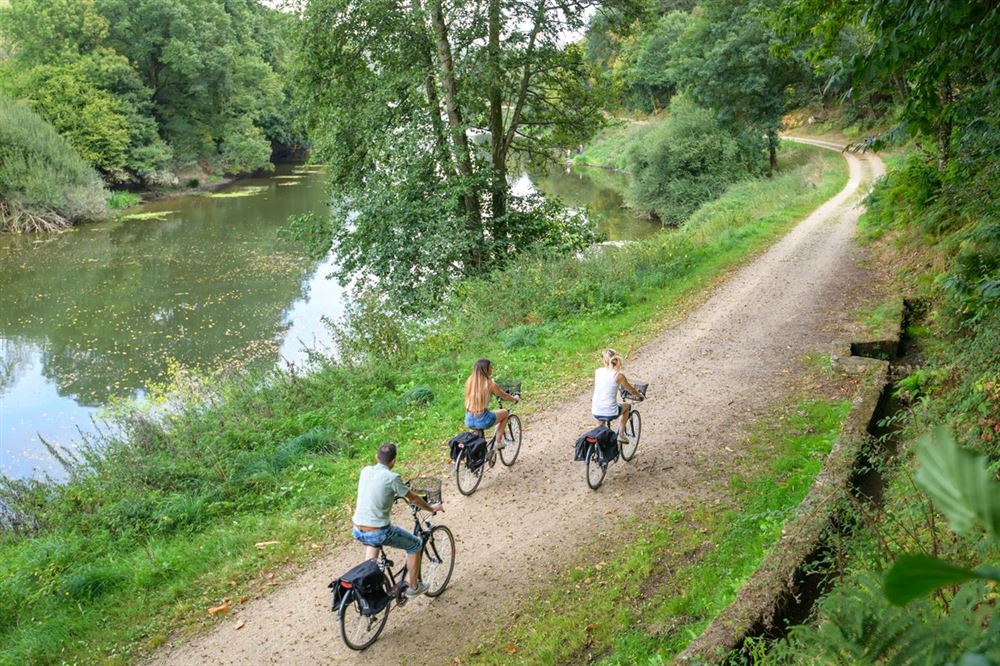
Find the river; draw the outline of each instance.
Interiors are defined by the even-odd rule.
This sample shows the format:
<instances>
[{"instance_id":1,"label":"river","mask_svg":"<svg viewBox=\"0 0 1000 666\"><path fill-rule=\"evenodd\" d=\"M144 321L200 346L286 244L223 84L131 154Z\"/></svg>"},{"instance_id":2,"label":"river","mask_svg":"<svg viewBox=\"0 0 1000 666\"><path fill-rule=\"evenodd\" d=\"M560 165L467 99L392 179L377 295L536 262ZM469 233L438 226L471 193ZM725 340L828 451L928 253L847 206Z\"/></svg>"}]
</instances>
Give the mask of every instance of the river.
<instances>
[{"instance_id":1,"label":"river","mask_svg":"<svg viewBox=\"0 0 1000 666\"><path fill-rule=\"evenodd\" d=\"M335 318L343 312L343 289L329 275L335 266L331 257L321 261L306 259L297 246L277 234L289 215L322 210L327 197L321 169L283 164L267 178L243 179L218 191L168 199L142 206L122 220L86 225L53 236L0 235L0 472L15 478L61 473L40 439L72 449L112 399L143 397L150 386L167 378L171 368L267 367L284 359L294 363L304 360L306 347L322 347L328 340L323 318ZM637 239L654 233L660 228L627 212L615 187L617 174L595 172L591 175L558 169L517 178L516 191L536 188L588 213L610 240Z\"/></svg>"}]
</instances>

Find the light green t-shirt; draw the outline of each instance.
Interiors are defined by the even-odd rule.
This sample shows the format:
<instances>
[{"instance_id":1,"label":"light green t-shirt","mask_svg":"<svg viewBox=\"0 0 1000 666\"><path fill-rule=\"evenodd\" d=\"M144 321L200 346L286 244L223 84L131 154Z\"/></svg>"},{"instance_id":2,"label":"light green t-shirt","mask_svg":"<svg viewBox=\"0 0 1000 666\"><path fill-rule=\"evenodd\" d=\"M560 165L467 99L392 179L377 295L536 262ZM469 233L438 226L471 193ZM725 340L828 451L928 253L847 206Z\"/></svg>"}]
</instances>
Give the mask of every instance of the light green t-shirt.
<instances>
[{"instance_id":1,"label":"light green t-shirt","mask_svg":"<svg viewBox=\"0 0 1000 666\"><path fill-rule=\"evenodd\" d=\"M390 524L390 513L393 502L396 498L405 496L411 490L402 480L399 474L393 472L385 465L380 463L363 468L359 479L356 508L353 518L353 524L368 527L383 527Z\"/></svg>"}]
</instances>

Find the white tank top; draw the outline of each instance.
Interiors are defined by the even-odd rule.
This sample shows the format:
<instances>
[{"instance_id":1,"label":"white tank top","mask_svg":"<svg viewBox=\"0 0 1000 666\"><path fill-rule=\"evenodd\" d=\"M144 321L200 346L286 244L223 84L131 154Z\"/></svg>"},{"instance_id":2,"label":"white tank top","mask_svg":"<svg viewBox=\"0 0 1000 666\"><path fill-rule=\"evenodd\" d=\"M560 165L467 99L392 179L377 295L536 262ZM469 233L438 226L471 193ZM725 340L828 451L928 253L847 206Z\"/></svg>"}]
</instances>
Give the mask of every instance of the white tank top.
<instances>
[{"instance_id":1,"label":"white tank top","mask_svg":"<svg viewBox=\"0 0 1000 666\"><path fill-rule=\"evenodd\" d=\"M594 391L592 402L592 414L600 416L617 415L618 411L617 395L618 385L616 380L620 373L615 370L602 367L595 370Z\"/></svg>"}]
</instances>

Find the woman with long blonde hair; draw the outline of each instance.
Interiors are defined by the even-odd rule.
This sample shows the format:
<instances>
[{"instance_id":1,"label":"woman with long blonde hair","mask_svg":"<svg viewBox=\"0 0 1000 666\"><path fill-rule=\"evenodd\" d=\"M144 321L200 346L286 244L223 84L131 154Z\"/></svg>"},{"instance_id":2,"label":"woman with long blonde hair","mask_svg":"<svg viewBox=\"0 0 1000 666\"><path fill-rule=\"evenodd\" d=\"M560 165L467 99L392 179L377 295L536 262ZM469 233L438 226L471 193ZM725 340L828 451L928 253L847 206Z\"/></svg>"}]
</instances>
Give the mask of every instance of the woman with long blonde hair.
<instances>
[{"instance_id":1,"label":"woman with long blonde hair","mask_svg":"<svg viewBox=\"0 0 1000 666\"><path fill-rule=\"evenodd\" d=\"M628 421L631 407L628 402L618 403L617 396L619 387L623 388L633 395L640 395L623 373L623 360L615 350L608 348L603 351L602 356L603 367L595 369L594 390L592 401L592 415L598 422L609 421L621 416L618 428L618 439L620 444L624 445L628 443L628 439L624 432L624 426Z\"/></svg>"},{"instance_id":2,"label":"woman with long blonde hair","mask_svg":"<svg viewBox=\"0 0 1000 666\"><path fill-rule=\"evenodd\" d=\"M488 410L490 400L493 395L497 395L503 399L518 402L519 396L509 394L492 380L492 363L484 358L477 361L465 384L465 423L467 427L479 430L484 430L496 424L498 433L503 433L509 413L507 409L500 409L493 411ZM497 439L497 448L502 449L504 445L503 436L499 435Z\"/></svg>"}]
</instances>

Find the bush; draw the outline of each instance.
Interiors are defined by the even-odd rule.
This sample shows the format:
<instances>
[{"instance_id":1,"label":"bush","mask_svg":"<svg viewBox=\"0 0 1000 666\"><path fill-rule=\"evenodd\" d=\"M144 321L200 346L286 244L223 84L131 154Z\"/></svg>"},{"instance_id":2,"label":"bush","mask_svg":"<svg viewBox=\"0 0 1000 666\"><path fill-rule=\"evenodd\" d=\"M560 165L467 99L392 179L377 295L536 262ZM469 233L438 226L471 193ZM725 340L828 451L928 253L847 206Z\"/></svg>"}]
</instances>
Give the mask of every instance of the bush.
<instances>
[{"instance_id":1,"label":"bush","mask_svg":"<svg viewBox=\"0 0 1000 666\"><path fill-rule=\"evenodd\" d=\"M27 231L54 230L87 220L104 219L107 215L107 195L98 175L52 127L24 105L0 95L0 230Z\"/></svg>"},{"instance_id":2,"label":"bush","mask_svg":"<svg viewBox=\"0 0 1000 666\"><path fill-rule=\"evenodd\" d=\"M115 191L110 193L107 199L107 204L110 209L115 210L120 210L132 207L141 202L141 197L137 194L125 191Z\"/></svg>"},{"instance_id":3,"label":"bush","mask_svg":"<svg viewBox=\"0 0 1000 666\"><path fill-rule=\"evenodd\" d=\"M711 111L700 108L682 95L672 100L668 117L647 135L645 141L634 148L629 156L630 170L635 177L628 199L632 206L655 215L665 224L678 224L689 216L703 203L719 196L731 183L759 172L761 142L746 136L736 137L720 127Z\"/></svg>"}]
</instances>

